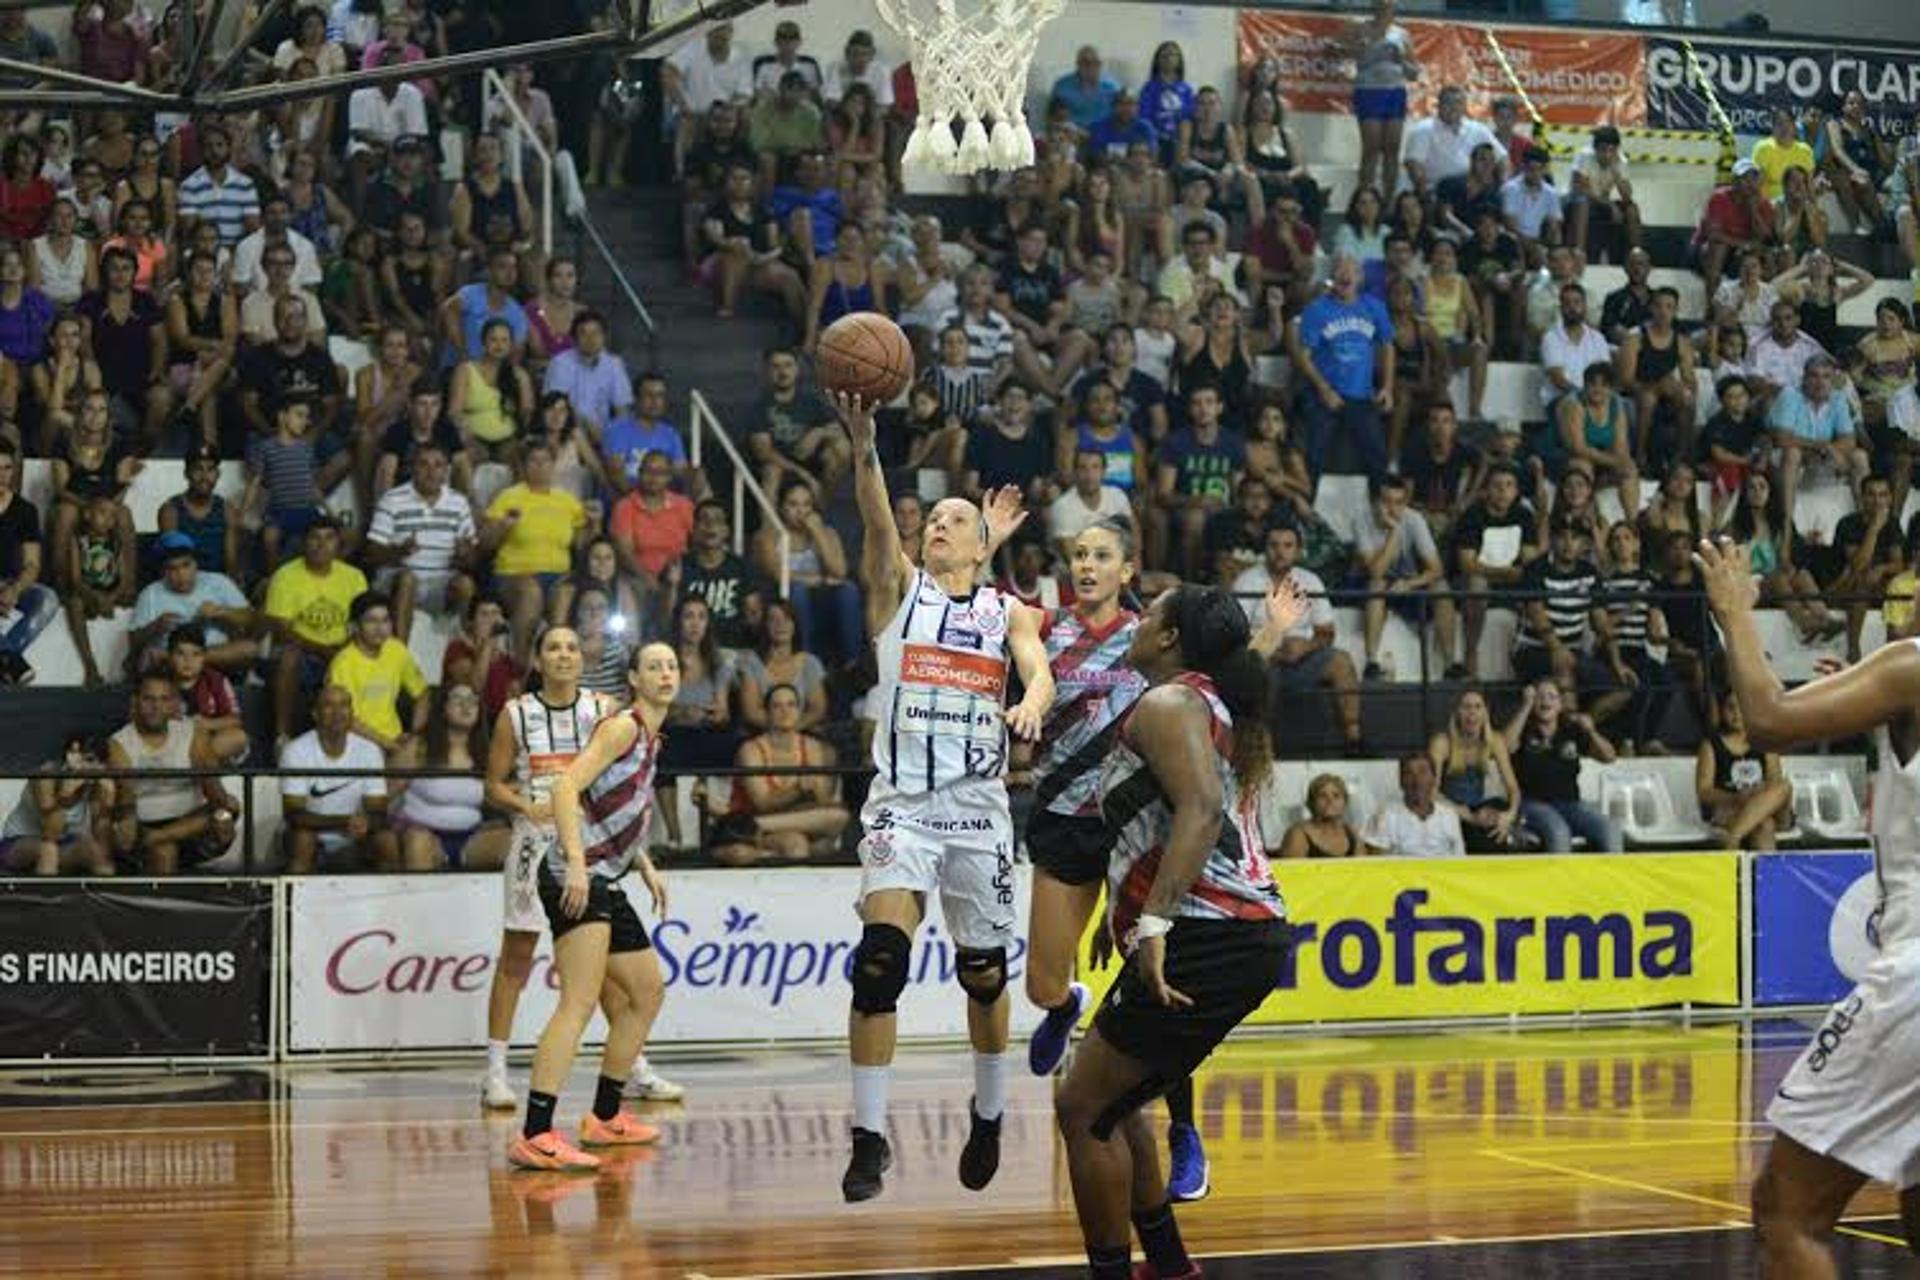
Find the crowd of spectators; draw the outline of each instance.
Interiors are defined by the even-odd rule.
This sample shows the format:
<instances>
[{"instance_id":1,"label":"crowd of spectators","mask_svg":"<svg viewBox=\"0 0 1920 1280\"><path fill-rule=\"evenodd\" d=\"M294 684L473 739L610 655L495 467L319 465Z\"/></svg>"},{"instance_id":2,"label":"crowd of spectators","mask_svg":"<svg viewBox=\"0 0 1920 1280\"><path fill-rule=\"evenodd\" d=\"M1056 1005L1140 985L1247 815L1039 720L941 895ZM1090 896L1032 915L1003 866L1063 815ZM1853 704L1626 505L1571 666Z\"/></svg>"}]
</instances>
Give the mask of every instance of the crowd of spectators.
<instances>
[{"instance_id":1,"label":"crowd of spectators","mask_svg":"<svg viewBox=\"0 0 1920 1280\"><path fill-rule=\"evenodd\" d=\"M1466 688L1446 732L1402 766L1403 803L1357 830L1329 787L1310 787L1304 826L1267 834L1296 853L1621 846L1620 830L1578 802L1578 759L1661 752L1677 698L1704 729L1702 809L1741 840L1778 830L1777 768L1753 778L1738 729L1712 694L1715 641L1687 555L1694 538L1725 529L1752 545L1762 587L1809 640L1839 635L1857 657L1867 614L1905 586L1920 527L1900 528L1920 419L1911 313L1888 300L1863 338L1836 319L1873 273L1843 260L1821 198L1915 256L1920 145L1880 139L1852 97L1830 121L1783 118L1707 202L1691 247L1709 314L1682 319L1678 292L1658 285L1619 131L1601 126L1567 163L1530 138L1509 98L1477 121L1454 86L1407 128L1365 116L1362 182L1338 211L1291 128L1276 67L1256 63L1238 85L1191 85L1178 44L1161 45L1142 84L1123 84L1089 45L1045 93L1035 167L980 184L964 227L902 207L898 153L917 106L911 68L885 65L866 31L819 58L787 19L757 53L716 23L663 63L666 133L685 213L684 253L723 322L764 294L789 337L757 358L762 394L737 434L777 511L733 554L733 514L691 466L668 375L626 367L607 318L579 300L579 265L535 250L535 186L513 172L474 86L424 78L241 117L157 120L106 110L82 125L14 115L0 162L0 679L27 681L26 646L64 613L90 683L132 680L131 723L85 758L171 767L265 758L303 767L471 766L546 622L581 630L588 687L618 693L635 643L671 640L687 674L668 749L676 775L724 765L822 765L857 758L872 625L842 520L848 441L807 374L821 330L852 311L891 313L913 341L923 373L884 434L904 547L918 548L921 479L970 498L1013 484L1034 513L993 569L1003 588L1039 606L1072 602L1061 551L1092 520L1125 515L1141 531L1143 586L1181 578L1231 586L1257 614L1265 587L1292 575L1317 603L1272 659L1279 694L1327 701L1346 752L1367 755L1366 691L1397 676L1384 635L1396 615L1432 644L1433 672ZM292 777L284 790L289 864L484 865L501 847L477 790L373 779L345 791ZM816 857L836 844L852 802L830 778L799 775L697 794L715 854L730 862ZM230 835L234 804L218 786L87 792L101 820L81 853L16 857L38 868L113 852L156 868L189 863ZM405 8L370 26L302 8L260 73L303 79L446 47L436 19ZM1516 614L1511 664L1526 692L1502 727L1477 684L1490 610ZM186 490L163 503L158 539L136 536L125 497L145 459L185 452ZM1537 366L1541 400L1521 424L1485 420L1494 361ZM431 690L406 644L423 614L459 631ZM89 625L128 606L135 620L126 671L102 670ZM1826 533L1795 523L1799 496L1841 484L1858 508ZM1359 474L1368 494L1336 525L1315 508L1324 477ZM273 743L249 744L234 687L266 685ZM23 456L51 460L54 499L41 512L20 492ZM37 787L15 818L52 830L71 789ZM555 116L530 70L512 69L509 91L543 130ZM612 179L621 119L595 118L592 176ZM1335 644L1333 603L1362 605L1362 660ZM475 124L452 179L433 131L470 113ZM100 18L110 50L139 28L138 10L113 0ZM165 33L150 32L131 75L165 76ZM1586 273L1600 259L1624 266L1626 285L1597 297ZM246 465L244 498L217 494L221 465ZM369 359L347 377L332 339L364 345ZM44 54L14 11L0 31ZM1388 47L1376 71L1418 74Z\"/></svg>"}]
</instances>

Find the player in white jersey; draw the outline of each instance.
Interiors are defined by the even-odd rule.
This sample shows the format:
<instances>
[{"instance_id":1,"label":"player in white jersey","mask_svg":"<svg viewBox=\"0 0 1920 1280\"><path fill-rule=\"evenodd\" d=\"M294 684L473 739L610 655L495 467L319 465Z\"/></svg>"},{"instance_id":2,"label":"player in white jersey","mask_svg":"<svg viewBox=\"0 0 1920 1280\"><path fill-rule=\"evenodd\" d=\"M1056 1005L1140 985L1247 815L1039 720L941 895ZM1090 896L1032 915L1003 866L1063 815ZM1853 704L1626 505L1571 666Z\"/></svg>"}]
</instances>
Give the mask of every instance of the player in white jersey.
<instances>
[{"instance_id":1,"label":"player in white jersey","mask_svg":"<svg viewBox=\"0 0 1920 1280\"><path fill-rule=\"evenodd\" d=\"M1880 759L1872 793L1871 825L1879 899L1873 916L1879 949L1859 983L1832 1011L1781 1084L1766 1116L1777 1132L1752 1192L1753 1215L1769 1277L1797 1280L1838 1274L1826 1242L1855 1192L1870 1178L1898 1187L1909 1247L1920 1243L1920 988L1920 715L1920 638L1890 642L1861 663L1787 691L1771 666L1753 615L1754 595L1747 548L1703 542L1696 555L1710 604L1725 636L1729 680L1754 749L1776 751L1873 732Z\"/></svg>"},{"instance_id":2,"label":"player in white jersey","mask_svg":"<svg viewBox=\"0 0 1920 1280\"><path fill-rule=\"evenodd\" d=\"M873 755L878 772L862 812L861 939L852 957L850 1037L854 1100L852 1155L841 1186L848 1201L877 1196L891 1153L884 1132L898 998L907 983L912 941L930 895L938 894L967 1004L975 1083L972 1129L960 1162L960 1180L971 1189L982 1189L997 1171L1009 1024L1006 951L1014 929L1013 833L1005 780L1009 732L1034 740L1054 691L1035 611L977 581L990 549L988 519L979 507L959 498L943 499L926 516L920 569L904 555L879 459L871 410L843 396L837 406L852 436L856 460L855 493L864 527L863 578L893 611L876 640L879 682L868 698L877 720ZM1004 706L1010 665L1026 685L1020 704Z\"/></svg>"},{"instance_id":3,"label":"player in white jersey","mask_svg":"<svg viewBox=\"0 0 1920 1280\"><path fill-rule=\"evenodd\" d=\"M1216 587L1183 586L1162 594L1139 621L1127 660L1151 684L1122 719L1099 780L1101 814L1114 836L1108 869L1109 937L1128 956L1056 1096L1056 1113L1066 1148L1075 1202L1094 1280L1124 1280L1138 1273L1169 1280L1200 1275L1183 1246L1141 1107L1192 1073L1231 1030L1263 1002L1278 980L1287 945L1283 905L1273 882L1262 842L1249 831L1238 795L1256 786L1272 765L1264 714L1270 676L1250 642L1247 617L1233 596ZM1284 628L1304 613L1305 600L1288 584L1272 598ZM1147 1271L1133 1272L1129 1241L1136 1230L1146 1251Z\"/></svg>"},{"instance_id":4,"label":"player in white jersey","mask_svg":"<svg viewBox=\"0 0 1920 1280\"><path fill-rule=\"evenodd\" d=\"M551 627L542 634L533 659L540 689L520 695L503 708L492 735L486 781L487 802L511 815L511 840L503 871L504 910L503 929L488 1001L488 1067L480 1088L484 1108L511 1111L519 1102L507 1081L506 1063L518 1001L525 987L545 921L537 893L537 868L557 841L550 803L552 783L586 745L597 722L618 708L612 700L578 687L583 663L578 635L569 627ZM636 1096L673 1099L684 1093L679 1087L658 1077L642 1059L628 1091Z\"/></svg>"},{"instance_id":5,"label":"player in white jersey","mask_svg":"<svg viewBox=\"0 0 1920 1280\"><path fill-rule=\"evenodd\" d=\"M585 747L552 782L550 801L557 837L537 868L539 898L554 937L554 965L560 981L559 1003L542 1033L531 1072L526 1121L507 1154L517 1168L566 1172L596 1170L601 1161L560 1136L552 1127L558 1094L567 1079L580 1038L598 1005L608 1013L608 1030L593 1107L581 1123L581 1146L633 1146L657 1141L659 1134L622 1107L623 1088L664 998L664 981L648 932L617 883L629 869L637 870L660 915L666 910L667 892L644 845L653 819L654 784L663 727L679 687L678 658L673 646L655 641L634 652L627 675L635 696L631 709L602 718Z\"/></svg>"}]
</instances>

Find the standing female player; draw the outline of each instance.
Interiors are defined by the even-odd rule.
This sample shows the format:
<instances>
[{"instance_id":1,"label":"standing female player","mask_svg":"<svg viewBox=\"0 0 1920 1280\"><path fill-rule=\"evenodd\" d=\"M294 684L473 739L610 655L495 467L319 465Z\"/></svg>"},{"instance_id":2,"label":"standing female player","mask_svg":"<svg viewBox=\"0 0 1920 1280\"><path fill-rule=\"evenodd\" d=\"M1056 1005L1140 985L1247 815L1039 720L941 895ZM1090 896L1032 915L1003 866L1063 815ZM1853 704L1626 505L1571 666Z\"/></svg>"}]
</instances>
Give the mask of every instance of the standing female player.
<instances>
[{"instance_id":1,"label":"standing female player","mask_svg":"<svg viewBox=\"0 0 1920 1280\"><path fill-rule=\"evenodd\" d=\"M509 1162L523 1169L582 1171L598 1168L599 1159L578 1149L552 1130L553 1115L580 1039L597 1004L605 1010L609 1025L594 1103L581 1128L582 1146L622 1146L654 1142L659 1131L636 1120L622 1105L622 1091L664 997L663 978L646 929L616 882L636 865L658 913L666 911L666 889L644 848L653 813L653 785L663 726L679 684L678 656L671 645L656 642L637 649L629 665L634 705L601 721L583 750L552 783L551 802L558 841L539 865L538 893L553 933L561 996L536 1049L523 1132L509 1145Z\"/></svg>"},{"instance_id":2,"label":"standing female player","mask_svg":"<svg viewBox=\"0 0 1920 1280\"><path fill-rule=\"evenodd\" d=\"M1115 838L1108 874L1110 935L1128 957L1055 1099L1077 1208L1094 1280L1124 1280L1131 1275L1129 1220L1140 1235L1152 1275L1162 1280L1198 1274L1181 1241L1141 1106L1189 1075L1273 989L1286 948L1284 910L1260 840L1244 830L1237 780L1257 776L1269 765L1270 747L1262 717L1268 686L1265 665L1250 647L1247 617L1233 597L1219 588L1183 586L1160 595L1136 627L1128 662L1150 685L1121 722L1100 781L1101 812ZM1305 609L1300 593L1285 584L1274 593L1266 629L1284 631Z\"/></svg>"},{"instance_id":3,"label":"standing female player","mask_svg":"<svg viewBox=\"0 0 1920 1280\"><path fill-rule=\"evenodd\" d=\"M547 628L535 648L539 689L520 695L502 709L492 737L486 779L487 802L511 815L511 844L503 870L504 906L503 930L488 1001L488 1067L481 1086L482 1107L492 1110L514 1110L519 1102L507 1080L507 1058L518 1001L525 986L545 922L538 896L538 869L557 841L551 805L552 784L586 745L598 721L618 709L613 700L579 688L583 659L578 634L566 626ZM685 1091L652 1073L642 1057L628 1093L654 1100L674 1100Z\"/></svg>"},{"instance_id":4,"label":"standing female player","mask_svg":"<svg viewBox=\"0 0 1920 1280\"><path fill-rule=\"evenodd\" d=\"M1878 757L1871 816L1878 901L1873 914L1879 948L1857 985L1841 1000L1781 1084L1766 1114L1776 1133L1752 1192L1753 1216L1769 1276L1777 1280L1825 1280L1838 1274L1826 1243L1855 1192L1871 1177L1899 1188L1903 1229L1910 1247L1920 1249L1920 714L1920 637L1891 642L1858 664L1787 691L1771 666L1754 617L1754 590L1747 547L1702 542L1696 555L1711 608L1725 635L1729 681L1753 748L1771 752L1873 732Z\"/></svg>"}]
</instances>

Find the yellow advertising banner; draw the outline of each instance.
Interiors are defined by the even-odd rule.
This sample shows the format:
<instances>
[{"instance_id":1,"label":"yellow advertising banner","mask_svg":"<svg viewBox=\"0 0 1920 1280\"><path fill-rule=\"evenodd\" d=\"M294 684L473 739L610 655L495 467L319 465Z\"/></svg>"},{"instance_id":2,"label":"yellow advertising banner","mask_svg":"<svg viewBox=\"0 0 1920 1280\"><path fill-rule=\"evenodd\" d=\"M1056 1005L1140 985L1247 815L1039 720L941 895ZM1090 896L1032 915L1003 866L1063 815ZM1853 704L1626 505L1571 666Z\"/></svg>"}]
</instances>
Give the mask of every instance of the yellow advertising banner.
<instances>
[{"instance_id":1,"label":"yellow advertising banner","mask_svg":"<svg viewBox=\"0 0 1920 1280\"><path fill-rule=\"evenodd\" d=\"M1692 1004L1737 1005L1740 1001L1738 856L1733 854L1648 854L1449 859L1376 859L1276 862L1273 867L1288 909L1295 945L1278 975L1275 992L1249 1022L1265 1024L1617 1011ZM1116 971L1092 975L1103 992Z\"/></svg>"}]
</instances>

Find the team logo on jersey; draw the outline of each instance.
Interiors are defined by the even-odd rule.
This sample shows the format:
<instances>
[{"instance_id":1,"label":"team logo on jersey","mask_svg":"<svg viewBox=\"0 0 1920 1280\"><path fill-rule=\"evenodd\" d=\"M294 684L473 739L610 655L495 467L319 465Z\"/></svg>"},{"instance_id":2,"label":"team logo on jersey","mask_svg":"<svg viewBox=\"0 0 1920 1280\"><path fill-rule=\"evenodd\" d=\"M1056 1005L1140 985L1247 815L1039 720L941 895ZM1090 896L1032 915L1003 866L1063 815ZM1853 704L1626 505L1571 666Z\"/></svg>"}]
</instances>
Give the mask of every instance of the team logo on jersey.
<instances>
[{"instance_id":1,"label":"team logo on jersey","mask_svg":"<svg viewBox=\"0 0 1920 1280\"><path fill-rule=\"evenodd\" d=\"M976 617L976 623L981 633L990 639L996 639L1005 634L1007 624L1004 613L999 610L986 610Z\"/></svg>"},{"instance_id":2,"label":"team logo on jersey","mask_svg":"<svg viewBox=\"0 0 1920 1280\"><path fill-rule=\"evenodd\" d=\"M964 648L978 651L984 648L985 641L981 631L962 624L954 619L950 618L942 623L938 637L939 644L952 648Z\"/></svg>"},{"instance_id":3,"label":"team logo on jersey","mask_svg":"<svg viewBox=\"0 0 1920 1280\"><path fill-rule=\"evenodd\" d=\"M890 830L875 829L869 831L860 843L860 856L863 863L870 868L883 868L891 865L895 860L894 833Z\"/></svg>"}]
</instances>

